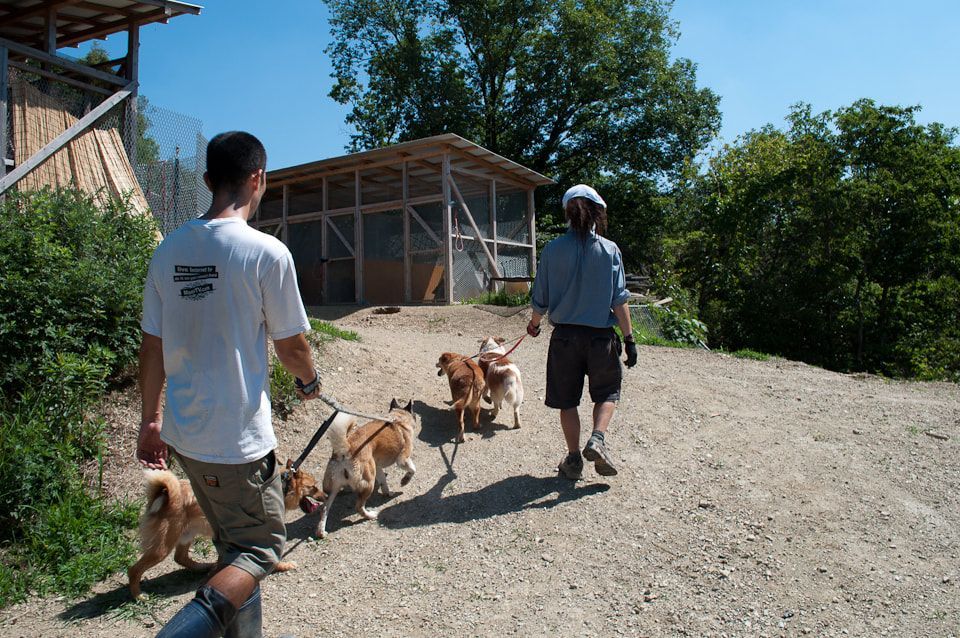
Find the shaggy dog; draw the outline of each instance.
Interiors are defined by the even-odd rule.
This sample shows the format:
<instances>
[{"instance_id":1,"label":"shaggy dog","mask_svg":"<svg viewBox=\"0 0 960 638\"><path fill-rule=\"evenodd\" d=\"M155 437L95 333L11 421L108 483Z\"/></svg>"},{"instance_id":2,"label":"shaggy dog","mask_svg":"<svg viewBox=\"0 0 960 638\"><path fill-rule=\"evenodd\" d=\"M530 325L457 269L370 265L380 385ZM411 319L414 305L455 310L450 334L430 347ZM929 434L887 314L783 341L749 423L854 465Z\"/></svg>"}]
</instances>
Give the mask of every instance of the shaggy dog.
<instances>
[{"instance_id":1,"label":"shaggy dog","mask_svg":"<svg viewBox=\"0 0 960 638\"><path fill-rule=\"evenodd\" d=\"M356 417L341 413L334 419L329 431L332 453L323 477L323 491L326 496L316 534L320 538L325 538L327 517L337 494L346 486L356 493L356 509L366 520L375 519L378 511L366 508L366 502L378 486L384 496L390 496L384 468L395 465L406 471L400 482L401 486L406 485L414 475L416 468L411 458L415 424L415 417L412 411L412 401L402 408L394 398L390 406L391 421L374 420L358 427Z\"/></svg>"},{"instance_id":2,"label":"shaggy dog","mask_svg":"<svg viewBox=\"0 0 960 638\"><path fill-rule=\"evenodd\" d=\"M447 352L441 355L436 365L438 372L438 376L447 375L454 405L458 420L458 442L464 442L464 412L468 407L473 415L474 429L479 429L480 401L484 388L484 374L478 364L468 357L457 353Z\"/></svg>"},{"instance_id":3,"label":"shaggy dog","mask_svg":"<svg viewBox=\"0 0 960 638\"><path fill-rule=\"evenodd\" d=\"M514 422L514 428L520 428L520 407L523 401L524 393L520 372L517 366L504 356L506 351L503 345L504 339L500 337L486 337L481 343L479 365L485 376L486 389L493 405L493 411L492 418L496 418L504 401L513 410Z\"/></svg>"},{"instance_id":4,"label":"shaggy dog","mask_svg":"<svg viewBox=\"0 0 960 638\"><path fill-rule=\"evenodd\" d=\"M146 482L146 507L140 519L139 527L142 556L128 571L129 589L135 600L141 597L140 583L144 573L161 562L172 552L177 563L193 571L208 571L215 567L215 563L200 563L190 557L189 550L196 536L212 537L213 531L198 503L188 480L179 479L169 470L145 470L144 474ZM315 479L305 471L295 472L285 487L285 506L290 509L300 503L306 512L316 509L309 499L322 499L323 494L315 485ZM274 571L281 572L295 568L297 564L290 562L279 562Z\"/></svg>"}]
</instances>

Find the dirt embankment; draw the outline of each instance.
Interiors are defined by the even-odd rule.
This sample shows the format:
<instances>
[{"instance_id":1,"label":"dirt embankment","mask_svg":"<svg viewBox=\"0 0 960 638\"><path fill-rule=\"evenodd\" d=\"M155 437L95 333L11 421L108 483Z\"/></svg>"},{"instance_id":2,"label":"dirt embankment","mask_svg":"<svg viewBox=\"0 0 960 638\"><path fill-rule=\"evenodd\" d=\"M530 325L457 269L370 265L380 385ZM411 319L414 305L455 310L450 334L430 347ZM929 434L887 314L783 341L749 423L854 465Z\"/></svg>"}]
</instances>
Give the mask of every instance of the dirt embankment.
<instances>
[{"instance_id":1,"label":"dirt embankment","mask_svg":"<svg viewBox=\"0 0 960 638\"><path fill-rule=\"evenodd\" d=\"M300 569L264 580L265 635L330 636L549 635L572 636L960 636L960 389L952 384L891 382L876 377L843 375L785 360L751 361L700 351L641 347L640 364L626 374L624 397L607 439L620 461L620 475L604 480L589 469L577 485L557 477L555 467L564 452L556 412L542 406L548 333L525 341L511 358L520 366L526 391L522 429L512 431L507 413L455 446L455 423L445 379L436 377L435 360L441 351L474 352L480 337L490 334L512 337L522 335L527 313L504 318L471 307L405 308L396 315L373 315L368 309L325 317L360 333L363 341L330 343L320 357L326 388L343 402L366 411L385 411L392 397L413 399L421 424L414 454L418 474L398 497L370 500L380 511L379 521L361 521L350 494L338 499L328 523L329 539L313 540L316 516L288 515L288 555ZM151 636L191 595L200 580L168 561L147 574L143 589L153 597L147 605L129 605L122 574L107 580L84 601L33 600L0 612L0 630L4 636ZM139 408L133 391L114 397L108 413L117 427L106 477L118 494L138 494L139 474L131 461ZM277 426L282 454L296 457L329 409L313 401ZM320 474L329 449L323 441L304 467ZM388 472L393 490L399 489L397 472Z\"/></svg>"}]
</instances>

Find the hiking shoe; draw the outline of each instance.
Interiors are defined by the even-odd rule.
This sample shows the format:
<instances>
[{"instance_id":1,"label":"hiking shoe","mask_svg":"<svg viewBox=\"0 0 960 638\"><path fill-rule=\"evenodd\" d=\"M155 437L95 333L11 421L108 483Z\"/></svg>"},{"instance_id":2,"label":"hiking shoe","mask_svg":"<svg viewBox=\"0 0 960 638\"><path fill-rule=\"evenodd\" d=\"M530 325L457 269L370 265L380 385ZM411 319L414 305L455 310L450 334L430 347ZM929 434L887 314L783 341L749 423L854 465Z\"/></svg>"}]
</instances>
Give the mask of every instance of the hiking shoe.
<instances>
[{"instance_id":1,"label":"hiking shoe","mask_svg":"<svg viewBox=\"0 0 960 638\"><path fill-rule=\"evenodd\" d=\"M608 451L603 440L597 437L591 436L582 453L583 457L590 461L594 462L594 466L597 473L602 476L613 476L618 473L613 464L613 460L611 455Z\"/></svg>"},{"instance_id":2,"label":"hiking shoe","mask_svg":"<svg viewBox=\"0 0 960 638\"><path fill-rule=\"evenodd\" d=\"M558 464L558 471L566 478L572 480L578 480L582 478L583 464L583 458L579 455L569 454Z\"/></svg>"}]
</instances>

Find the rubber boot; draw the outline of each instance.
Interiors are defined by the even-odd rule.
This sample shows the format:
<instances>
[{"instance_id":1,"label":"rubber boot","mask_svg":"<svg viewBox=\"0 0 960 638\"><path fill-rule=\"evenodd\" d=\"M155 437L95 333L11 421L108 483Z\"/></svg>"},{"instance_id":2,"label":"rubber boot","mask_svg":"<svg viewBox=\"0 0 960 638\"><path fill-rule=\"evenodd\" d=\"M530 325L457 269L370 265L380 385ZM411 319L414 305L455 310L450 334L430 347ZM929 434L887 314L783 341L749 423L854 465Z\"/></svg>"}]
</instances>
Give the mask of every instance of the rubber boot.
<instances>
[{"instance_id":1,"label":"rubber boot","mask_svg":"<svg viewBox=\"0 0 960 638\"><path fill-rule=\"evenodd\" d=\"M223 634L224 638L262 638L262 615L261 592L259 584L252 594L240 607L235 618Z\"/></svg>"},{"instance_id":2,"label":"rubber boot","mask_svg":"<svg viewBox=\"0 0 960 638\"><path fill-rule=\"evenodd\" d=\"M237 610L231 602L218 591L205 584L198 589L194 598L176 614L157 634L157 638L217 638L221 636L237 615Z\"/></svg>"}]
</instances>

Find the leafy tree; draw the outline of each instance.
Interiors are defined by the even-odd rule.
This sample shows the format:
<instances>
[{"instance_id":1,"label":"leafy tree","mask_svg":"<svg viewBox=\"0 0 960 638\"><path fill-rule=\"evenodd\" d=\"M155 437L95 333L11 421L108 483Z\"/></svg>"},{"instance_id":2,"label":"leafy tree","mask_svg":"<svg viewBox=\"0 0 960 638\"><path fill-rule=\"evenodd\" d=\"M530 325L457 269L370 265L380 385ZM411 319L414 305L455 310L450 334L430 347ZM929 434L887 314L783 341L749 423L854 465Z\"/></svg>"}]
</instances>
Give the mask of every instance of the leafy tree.
<instances>
[{"instance_id":1,"label":"leafy tree","mask_svg":"<svg viewBox=\"0 0 960 638\"><path fill-rule=\"evenodd\" d=\"M558 211L559 191L574 182L603 180L607 193L625 209L616 211L615 238L640 248L651 242L634 234L641 227L649 234L663 223L656 197L671 191L687 160L701 151L719 126L718 99L710 90L696 87L695 66L686 59L671 60L670 50L679 33L669 17L669 3L662 0L415 0L384 3L367 0L326 0L330 7L333 42L330 47L336 83L330 94L336 101L353 106L346 120L357 129L348 148L356 150L452 131L557 179L560 186L545 193L548 206L537 205L543 227L558 224L549 211ZM634 264L647 255L627 254Z\"/></svg>"}]
</instances>

